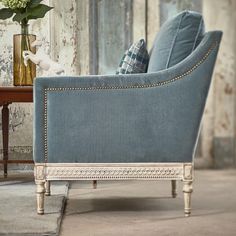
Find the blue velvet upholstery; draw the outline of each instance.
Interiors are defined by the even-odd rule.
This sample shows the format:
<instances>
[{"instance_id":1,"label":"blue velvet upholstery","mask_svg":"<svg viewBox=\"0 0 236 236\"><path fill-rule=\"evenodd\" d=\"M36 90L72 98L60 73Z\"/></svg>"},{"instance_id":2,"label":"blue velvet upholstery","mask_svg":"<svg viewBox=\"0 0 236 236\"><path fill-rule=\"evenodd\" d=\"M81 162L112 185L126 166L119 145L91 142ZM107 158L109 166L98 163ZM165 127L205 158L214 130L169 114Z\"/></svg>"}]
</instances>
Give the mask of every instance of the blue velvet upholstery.
<instances>
[{"instance_id":1,"label":"blue velvet upholstery","mask_svg":"<svg viewBox=\"0 0 236 236\"><path fill-rule=\"evenodd\" d=\"M121 75L42 78L36 78L34 89L34 159L36 163L48 162L53 163L109 163L132 162L191 162L193 158L201 120L210 84L214 66L222 33L218 31L206 33L200 44L192 54L176 65L168 69L156 73Z\"/></svg>"},{"instance_id":2,"label":"blue velvet upholstery","mask_svg":"<svg viewBox=\"0 0 236 236\"><path fill-rule=\"evenodd\" d=\"M202 15L196 12L190 11L184 11L166 21L162 26L160 30L157 34L151 53L150 59L149 61L148 72L156 72L161 70L166 69L175 65L181 61L185 58L195 49L202 39L204 32L204 24L203 20Z\"/></svg>"}]
</instances>

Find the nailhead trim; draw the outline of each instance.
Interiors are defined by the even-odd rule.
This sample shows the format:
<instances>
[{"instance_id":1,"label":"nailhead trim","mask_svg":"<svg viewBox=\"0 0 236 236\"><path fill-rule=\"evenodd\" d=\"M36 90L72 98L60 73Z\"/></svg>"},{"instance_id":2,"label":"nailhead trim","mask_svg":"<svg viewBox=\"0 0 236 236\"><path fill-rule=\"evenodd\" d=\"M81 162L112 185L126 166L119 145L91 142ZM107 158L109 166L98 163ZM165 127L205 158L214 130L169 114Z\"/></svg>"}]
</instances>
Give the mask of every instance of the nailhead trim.
<instances>
[{"instance_id":1,"label":"nailhead trim","mask_svg":"<svg viewBox=\"0 0 236 236\"><path fill-rule=\"evenodd\" d=\"M44 90L44 159L46 164L48 160L48 155L47 140L47 90Z\"/></svg>"},{"instance_id":2,"label":"nailhead trim","mask_svg":"<svg viewBox=\"0 0 236 236\"><path fill-rule=\"evenodd\" d=\"M196 69L203 63L218 44L216 40L211 46L209 49L199 62L182 74L171 79L165 81L147 85L141 85L121 86L114 86L86 87L57 87L45 88L44 91L44 155L45 163L47 163L48 159L47 135L47 92L50 91L61 91L82 90L102 90L106 89L110 90L115 89L129 89L146 88L163 86L167 84L172 83L178 80L182 79L186 76L190 74Z\"/></svg>"}]
</instances>

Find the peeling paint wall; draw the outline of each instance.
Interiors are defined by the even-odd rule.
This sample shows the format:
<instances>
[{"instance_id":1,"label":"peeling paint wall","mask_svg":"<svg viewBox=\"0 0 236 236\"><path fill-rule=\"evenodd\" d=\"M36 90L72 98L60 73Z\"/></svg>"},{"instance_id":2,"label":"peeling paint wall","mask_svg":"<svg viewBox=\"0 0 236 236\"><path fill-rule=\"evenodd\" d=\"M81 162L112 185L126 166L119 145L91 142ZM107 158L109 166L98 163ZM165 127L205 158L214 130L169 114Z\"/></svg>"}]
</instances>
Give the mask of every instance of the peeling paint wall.
<instances>
[{"instance_id":1,"label":"peeling paint wall","mask_svg":"<svg viewBox=\"0 0 236 236\"><path fill-rule=\"evenodd\" d=\"M89 1L85 0L74 0L64 1L60 0L56 1L52 0L43 0L44 3L54 7L43 19L38 19L30 22L29 32L36 34L38 38L42 39L45 44L50 44L50 56L64 66L67 75L71 75L88 74L89 72L89 15ZM10 113L9 146L9 159L32 159L33 119L33 105L24 103L22 104L11 104L9 107ZM20 26L10 20L0 21L0 85L12 85L13 71L12 65L13 35L20 33ZM2 135L0 130L0 158L2 158ZM9 168L25 168L25 165L9 165ZM41 70L37 69L37 76L43 75ZM0 170L2 170L2 165L0 165ZM27 166L27 168L32 168L32 166ZM0 120L0 127L1 129L1 118Z\"/></svg>"},{"instance_id":2,"label":"peeling paint wall","mask_svg":"<svg viewBox=\"0 0 236 236\"><path fill-rule=\"evenodd\" d=\"M236 17L235 13L236 9L236 1L226 0L223 1L219 0L203 0L203 12L205 19L207 30L223 30L223 36L221 46L219 51L214 73L214 78L209 97L204 119L202 132L203 156L203 163L209 162L212 165L216 167L235 167L236 165L235 145L236 129L235 113L236 109L235 89L236 75L236 46L235 42L236 32Z\"/></svg>"},{"instance_id":3,"label":"peeling paint wall","mask_svg":"<svg viewBox=\"0 0 236 236\"><path fill-rule=\"evenodd\" d=\"M129 29L132 29L132 13L131 8L132 0L119 0L121 1L113 0L104 0L102 1L98 1L97 12L98 10L98 20L97 24L98 38L98 62L99 60L98 73L101 74L114 74L114 71L116 71L117 67L124 52L129 46L132 41L132 31ZM108 27L107 21L109 21L109 25L114 27Z\"/></svg>"},{"instance_id":4,"label":"peeling paint wall","mask_svg":"<svg viewBox=\"0 0 236 236\"><path fill-rule=\"evenodd\" d=\"M51 18L51 38L52 42L51 42L53 54L54 59L59 61L63 66L65 68L66 74L75 74L77 71L77 43L78 45L77 36L78 29L77 12L76 0L68 1L58 0L60 1L52 1L52 5L54 8L54 13Z\"/></svg>"},{"instance_id":5,"label":"peeling paint wall","mask_svg":"<svg viewBox=\"0 0 236 236\"><path fill-rule=\"evenodd\" d=\"M30 23L30 32L34 33L50 45L50 56L63 65L68 75L106 74L114 74L122 55L131 43L142 38L146 39L149 50L154 40L155 36L164 20L183 9L202 10L205 19L206 30L221 29L225 32L215 70L213 83L205 111L196 161L196 166L205 167L235 165L235 144L236 128L235 115L236 107L234 85L235 87L235 45L234 41L235 35L235 19L236 1L224 0L142 0L70 0L66 1L60 0L45 0L44 2L54 7L54 10L47 14L45 18ZM10 158L32 158L32 104L12 104L10 108ZM7 21L0 21L0 85L12 85L12 35L20 32L20 27L8 19ZM0 135L0 150L2 150L2 139ZM38 75L43 74L39 70Z\"/></svg>"}]
</instances>

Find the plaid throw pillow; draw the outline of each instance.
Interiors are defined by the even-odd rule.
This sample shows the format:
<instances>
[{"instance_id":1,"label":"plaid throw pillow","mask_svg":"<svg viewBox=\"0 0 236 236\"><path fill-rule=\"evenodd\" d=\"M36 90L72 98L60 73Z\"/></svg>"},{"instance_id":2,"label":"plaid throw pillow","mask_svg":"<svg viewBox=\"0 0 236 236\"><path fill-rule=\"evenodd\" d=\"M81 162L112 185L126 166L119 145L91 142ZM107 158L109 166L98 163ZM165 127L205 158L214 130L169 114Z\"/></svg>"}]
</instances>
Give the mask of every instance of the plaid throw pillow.
<instances>
[{"instance_id":1,"label":"plaid throw pillow","mask_svg":"<svg viewBox=\"0 0 236 236\"><path fill-rule=\"evenodd\" d=\"M145 41L142 39L136 43L132 44L131 47L127 50L122 58L118 68L116 72L116 74L126 74L141 73L145 73L147 70L148 63L149 59L149 56L147 50Z\"/></svg>"}]
</instances>

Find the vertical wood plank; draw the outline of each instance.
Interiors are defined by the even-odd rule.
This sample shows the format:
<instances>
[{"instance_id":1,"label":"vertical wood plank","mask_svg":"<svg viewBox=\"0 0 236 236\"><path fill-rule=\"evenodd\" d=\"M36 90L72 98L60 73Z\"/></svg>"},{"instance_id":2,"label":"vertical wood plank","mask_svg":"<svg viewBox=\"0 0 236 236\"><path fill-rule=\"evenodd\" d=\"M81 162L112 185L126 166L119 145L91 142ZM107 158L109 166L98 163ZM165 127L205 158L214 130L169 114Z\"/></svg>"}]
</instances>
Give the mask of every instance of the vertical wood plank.
<instances>
[{"instance_id":1,"label":"vertical wood plank","mask_svg":"<svg viewBox=\"0 0 236 236\"><path fill-rule=\"evenodd\" d=\"M213 76L212 83L209 92L205 109L202 122L201 132L200 136L201 142L201 146L198 148L201 148L201 157L196 160L196 167L211 167L213 166L214 158L214 149L213 145L214 139L214 130L215 116L214 105L215 87L215 83L214 74ZM211 6L211 5L210 1L204 0L202 8L203 7L202 11L203 11L204 20L206 27L206 31L208 31L212 26L211 19L213 12L209 13Z\"/></svg>"},{"instance_id":2,"label":"vertical wood plank","mask_svg":"<svg viewBox=\"0 0 236 236\"><path fill-rule=\"evenodd\" d=\"M146 2L148 1L144 0L134 0L133 3L133 25L132 29L133 35L133 42L135 42L141 39L145 39L146 42L146 39Z\"/></svg>"},{"instance_id":3,"label":"vertical wood plank","mask_svg":"<svg viewBox=\"0 0 236 236\"><path fill-rule=\"evenodd\" d=\"M170 17L184 10L191 10L199 12L203 11L202 10L202 0L160 0L160 17L161 25Z\"/></svg>"},{"instance_id":4,"label":"vertical wood plank","mask_svg":"<svg viewBox=\"0 0 236 236\"><path fill-rule=\"evenodd\" d=\"M77 4L76 0L62 1L64 0L60 0L56 1L51 2L54 8L54 13L51 18L51 41L52 53L54 60L58 61L65 69L66 74L74 74L78 73L77 68L78 70L77 63L77 46L78 42L77 33L78 29L77 12Z\"/></svg>"},{"instance_id":5,"label":"vertical wood plank","mask_svg":"<svg viewBox=\"0 0 236 236\"><path fill-rule=\"evenodd\" d=\"M77 2L77 12L76 10L77 18L77 30L76 34L77 40L77 49L75 57L75 61L77 58L77 64L76 66L77 70L77 74L84 75L88 75L90 72L90 66L89 62L90 52L90 35L89 31L90 23L89 25L90 19L90 15L89 6L90 2L87 0L76 0Z\"/></svg>"},{"instance_id":6,"label":"vertical wood plank","mask_svg":"<svg viewBox=\"0 0 236 236\"><path fill-rule=\"evenodd\" d=\"M133 41L133 36L132 32L133 24L133 0L125 0L124 3L124 23L125 21L124 30L124 34L125 38L124 39L124 43L125 49L129 49L128 48Z\"/></svg>"},{"instance_id":7,"label":"vertical wood plank","mask_svg":"<svg viewBox=\"0 0 236 236\"><path fill-rule=\"evenodd\" d=\"M90 16L89 23L89 69L90 67L89 72L94 75L98 74L98 2L93 0L90 0L89 11L89 18Z\"/></svg>"},{"instance_id":8,"label":"vertical wood plank","mask_svg":"<svg viewBox=\"0 0 236 236\"><path fill-rule=\"evenodd\" d=\"M224 1L216 0L217 1L209 0L203 0L203 11L207 30L223 30L224 33L215 68L215 71L213 76L214 80L212 87L212 91L209 96L204 122L205 129L201 139L204 139L202 143L206 143L206 148L203 152L205 160L209 154L205 151L213 151L214 158L214 162L217 167L230 166L235 165L235 146L234 142L235 136L235 78L236 71L235 66L235 53L236 19L235 13L236 7L236 2L228 0Z\"/></svg>"},{"instance_id":9,"label":"vertical wood plank","mask_svg":"<svg viewBox=\"0 0 236 236\"><path fill-rule=\"evenodd\" d=\"M80 74L85 75L89 73L89 1L83 0L72 0L66 1L60 0L56 2L52 1L54 8L54 13L51 18L51 38L52 52L53 58L63 65L68 75L78 75Z\"/></svg>"},{"instance_id":10,"label":"vertical wood plank","mask_svg":"<svg viewBox=\"0 0 236 236\"><path fill-rule=\"evenodd\" d=\"M147 45L149 49L150 50L152 46L156 35L160 28L160 0L147 0L147 38Z\"/></svg>"},{"instance_id":11,"label":"vertical wood plank","mask_svg":"<svg viewBox=\"0 0 236 236\"><path fill-rule=\"evenodd\" d=\"M132 1L128 0L119 0L121 1L113 0L100 0L98 3L98 48L99 62L99 66L98 70L99 74L114 74L118 66L122 56L127 49L127 45L131 44L132 29L130 13L131 15L131 5L130 5ZM131 32L128 34L127 32Z\"/></svg>"}]
</instances>

